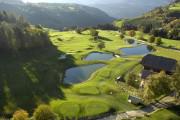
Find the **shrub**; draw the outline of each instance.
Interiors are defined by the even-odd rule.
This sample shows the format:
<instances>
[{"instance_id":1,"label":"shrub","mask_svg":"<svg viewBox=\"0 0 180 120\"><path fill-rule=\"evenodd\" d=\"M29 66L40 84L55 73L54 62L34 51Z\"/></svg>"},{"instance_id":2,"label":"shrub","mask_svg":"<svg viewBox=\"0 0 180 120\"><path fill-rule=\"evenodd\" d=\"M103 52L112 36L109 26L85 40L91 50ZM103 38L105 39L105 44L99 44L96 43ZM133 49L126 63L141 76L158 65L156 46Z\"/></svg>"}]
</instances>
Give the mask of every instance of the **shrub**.
<instances>
[{"instance_id":1,"label":"shrub","mask_svg":"<svg viewBox=\"0 0 180 120\"><path fill-rule=\"evenodd\" d=\"M156 45L161 45L162 43L162 39L159 37L155 39L157 40L155 41Z\"/></svg>"},{"instance_id":2,"label":"shrub","mask_svg":"<svg viewBox=\"0 0 180 120\"><path fill-rule=\"evenodd\" d=\"M78 34L81 34L81 29L78 28L74 31Z\"/></svg>"},{"instance_id":3,"label":"shrub","mask_svg":"<svg viewBox=\"0 0 180 120\"><path fill-rule=\"evenodd\" d=\"M41 105L34 111L33 116L35 120L56 120L57 116L55 114L50 108L48 105Z\"/></svg>"},{"instance_id":4,"label":"shrub","mask_svg":"<svg viewBox=\"0 0 180 120\"><path fill-rule=\"evenodd\" d=\"M128 77L127 75L126 83L131 86L137 88L139 87L139 80L138 82L137 77L135 73L129 73Z\"/></svg>"},{"instance_id":5,"label":"shrub","mask_svg":"<svg viewBox=\"0 0 180 120\"><path fill-rule=\"evenodd\" d=\"M90 35L94 36L98 36L99 32L94 29L90 29Z\"/></svg>"},{"instance_id":6,"label":"shrub","mask_svg":"<svg viewBox=\"0 0 180 120\"><path fill-rule=\"evenodd\" d=\"M151 35L149 39L148 42L153 43L155 42L155 38L152 34L152 37Z\"/></svg>"},{"instance_id":7,"label":"shrub","mask_svg":"<svg viewBox=\"0 0 180 120\"><path fill-rule=\"evenodd\" d=\"M121 33L120 36L121 40L122 39L125 37L124 34Z\"/></svg>"},{"instance_id":8,"label":"shrub","mask_svg":"<svg viewBox=\"0 0 180 120\"><path fill-rule=\"evenodd\" d=\"M90 28L90 35L93 36L94 40L97 40L99 35L99 32L92 28L91 30Z\"/></svg>"},{"instance_id":9,"label":"shrub","mask_svg":"<svg viewBox=\"0 0 180 120\"><path fill-rule=\"evenodd\" d=\"M29 118L29 114L24 110L20 110L16 111L13 115L13 116L12 120L28 120Z\"/></svg>"},{"instance_id":10,"label":"shrub","mask_svg":"<svg viewBox=\"0 0 180 120\"><path fill-rule=\"evenodd\" d=\"M137 33L133 30L132 30L130 31L129 32L129 36L134 37L136 34Z\"/></svg>"},{"instance_id":11,"label":"shrub","mask_svg":"<svg viewBox=\"0 0 180 120\"><path fill-rule=\"evenodd\" d=\"M105 49L105 45L104 42L100 42L100 44L99 42L97 46L101 51L104 47Z\"/></svg>"}]
</instances>

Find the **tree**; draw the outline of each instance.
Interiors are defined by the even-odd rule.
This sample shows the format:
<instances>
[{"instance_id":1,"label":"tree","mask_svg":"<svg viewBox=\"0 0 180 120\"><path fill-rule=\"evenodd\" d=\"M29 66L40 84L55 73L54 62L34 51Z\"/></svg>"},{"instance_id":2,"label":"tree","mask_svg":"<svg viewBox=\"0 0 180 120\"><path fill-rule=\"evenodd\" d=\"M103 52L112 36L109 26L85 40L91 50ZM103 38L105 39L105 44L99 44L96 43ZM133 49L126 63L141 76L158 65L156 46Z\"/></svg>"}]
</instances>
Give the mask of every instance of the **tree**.
<instances>
[{"instance_id":1,"label":"tree","mask_svg":"<svg viewBox=\"0 0 180 120\"><path fill-rule=\"evenodd\" d=\"M29 120L29 114L24 110L20 110L16 111L13 115L13 116L12 120Z\"/></svg>"},{"instance_id":2,"label":"tree","mask_svg":"<svg viewBox=\"0 0 180 120\"><path fill-rule=\"evenodd\" d=\"M123 39L125 38L123 37L125 37L123 33L120 33L120 38Z\"/></svg>"},{"instance_id":3,"label":"tree","mask_svg":"<svg viewBox=\"0 0 180 120\"><path fill-rule=\"evenodd\" d=\"M144 23L141 27L140 25L140 29L143 31L141 32L148 33L152 30L153 26L151 23Z\"/></svg>"},{"instance_id":4,"label":"tree","mask_svg":"<svg viewBox=\"0 0 180 120\"><path fill-rule=\"evenodd\" d=\"M130 30L129 32L129 36L134 37L136 34L137 33L133 30Z\"/></svg>"},{"instance_id":5,"label":"tree","mask_svg":"<svg viewBox=\"0 0 180 120\"><path fill-rule=\"evenodd\" d=\"M172 91L174 91L176 95L176 98L180 97L180 66L178 63L177 68L175 73L172 77L171 80L171 87Z\"/></svg>"},{"instance_id":6,"label":"tree","mask_svg":"<svg viewBox=\"0 0 180 120\"><path fill-rule=\"evenodd\" d=\"M34 119L37 120L56 120L57 117L55 113L51 110L49 106L45 105L40 105L39 107L38 105L38 109L37 107L33 114Z\"/></svg>"},{"instance_id":7,"label":"tree","mask_svg":"<svg viewBox=\"0 0 180 120\"><path fill-rule=\"evenodd\" d=\"M75 32L78 34L81 34L81 29L77 28L76 28Z\"/></svg>"},{"instance_id":8,"label":"tree","mask_svg":"<svg viewBox=\"0 0 180 120\"><path fill-rule=\"evenodd\" d=\"M155 38L152 34L152 36L150 36L148 42L153 43L155 42Z\"/></svg>"},{"instance_id":9,"label":"tree","mask_svg":"<svg viewBox=\"0 0 180 120\"><path fill-rule=\"evenodd\" d=\"M99 42L97 46L101 51L104 47L105 49L105 43L103 42L100 42L100 44Z\"/></svg>"},{"instance_id":10,"label":"tree","mask_svg":"<svg viewBox=\"0 0 180 120\"><path fill-rule=\"evenodd\" d=\"M50 45L48 33L44 32L43 29L41 29L36 26L37 27L29 26L28 23L24 20L23 16L20 16L18 19L15 15L9 14L5 12L0 12L0 49L4 51L5 52L13 52L15 53L21 50L33 48L38 47L43 47L48 46Z\"/></svg>"},{"instance_id":11,"label":"tree","mask_svg":"<svg viewBox=\"0 0 180 120\"><path fill-rule=\"evenodd\" d=\"M162 43L162 39L159 37L157 37L155 41L156 45L161 45Z\"/></svg>"},{"instance_id":12,"label":"tree","mask_svg":"<svg viewBox=\"0 0 180 120\"><path fill-rule=\"evenodd\" d=\"M171 89L170 85L171 81L170 77L166 75L166 73L162 71L163 72L161 72L158 74L152 76L146 84L145 86L144 95L143 95L145 100L149 101L150 99L150 101L162 95L167 95L171 93Z\"/></svg>"},{"instance_id":13,"label":"tree","mask_svg":"<svg viewBox=\"0 0 180 120\"><path fill-rule=\"evenodd\" d=\"M136 88L140 87L139 86L139 82L137 81L137 77L135 73L129 73L128 78L127 76L126 82L127 84Z\"/></svg>"},{"instance_id":14,"label":"tree","mask_svg":"<svg viewBox=\"0 0 180 120\"><path fill-rule=\"evenodd\" d=\"M92 28L91 30L90 28L90 35L94 37L94 40L98 39L99 33L99 32Z\"/></svg>"}]
</instances>

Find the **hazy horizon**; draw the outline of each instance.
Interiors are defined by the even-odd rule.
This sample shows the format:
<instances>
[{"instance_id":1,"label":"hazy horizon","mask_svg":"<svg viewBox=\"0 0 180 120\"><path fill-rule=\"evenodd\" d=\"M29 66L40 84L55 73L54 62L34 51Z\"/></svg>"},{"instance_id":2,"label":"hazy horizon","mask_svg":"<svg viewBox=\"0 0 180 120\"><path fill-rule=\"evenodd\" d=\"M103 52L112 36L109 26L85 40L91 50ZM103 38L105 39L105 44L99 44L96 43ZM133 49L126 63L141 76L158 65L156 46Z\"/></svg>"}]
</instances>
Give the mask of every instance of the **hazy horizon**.
<instances>
[{"instance_id":1,"label":"hazy horizon","mask_svg":"<svg viewBox=\"0 0 180 120\"><path fill-rule=\"evenodd\" d=\"M71 3L86 4L95 4L102 3L100 4L115 3L122 3L120 2L124 3L122 2L128 2L126 3L130 2L128 3L133 2L137 1L135 0L128 0L130 1L124 0L112 0L114 1L105 0L101 1L103 0L21 0L24 2L38 3L42 2L55 3ZM166 3L172 0L164 0L163 2ZM161 1L162 2L162 0L151 0L155 2Z\"/></svg>"}]
</instances>

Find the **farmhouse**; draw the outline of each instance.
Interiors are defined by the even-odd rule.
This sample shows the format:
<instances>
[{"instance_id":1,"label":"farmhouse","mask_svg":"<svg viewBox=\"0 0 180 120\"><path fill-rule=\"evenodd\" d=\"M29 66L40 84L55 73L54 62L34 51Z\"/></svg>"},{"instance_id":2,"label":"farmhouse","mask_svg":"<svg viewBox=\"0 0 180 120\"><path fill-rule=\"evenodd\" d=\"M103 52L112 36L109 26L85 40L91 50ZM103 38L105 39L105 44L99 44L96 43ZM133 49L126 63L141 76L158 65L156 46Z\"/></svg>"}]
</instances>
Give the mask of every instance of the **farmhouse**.
<instances>
[{"instance_id":1,"label":"farmhouse","mask_svg":"<svg viewBox=\"0 0 180 120\"><path fill-rule=\"evenodd\" d=\"M161 71L165 71L167 73L165 74L171 75L175 72L177 61L173 59L159 56L157 56L149 54L150 55L146 55L142 60L141 63L144 67L145 68L141 71L140 75L141 79L142 80L140 84L140 88L144 88L145 82L149 76L150 77L153 73L154 74Z\"/></svg>"},{"instance_id":2,"label":"farmhouse","mask_svg":"<svg viewBox=\"0 0 180 120\"><path fill-rule=\"evenodd\" d=\"M165 71L166 73L166 74L170 75L174 73L176 68L177 61L174 59L164 57L160 56L157 56L149 54L150 55L146 55L142 60L141 63L144 67L144 71L145 70L156 72ZM150 73L146 71L147 72L143 72L146 74L145 77L148 77L146 76Z\"/></svg>"}]
</instances>

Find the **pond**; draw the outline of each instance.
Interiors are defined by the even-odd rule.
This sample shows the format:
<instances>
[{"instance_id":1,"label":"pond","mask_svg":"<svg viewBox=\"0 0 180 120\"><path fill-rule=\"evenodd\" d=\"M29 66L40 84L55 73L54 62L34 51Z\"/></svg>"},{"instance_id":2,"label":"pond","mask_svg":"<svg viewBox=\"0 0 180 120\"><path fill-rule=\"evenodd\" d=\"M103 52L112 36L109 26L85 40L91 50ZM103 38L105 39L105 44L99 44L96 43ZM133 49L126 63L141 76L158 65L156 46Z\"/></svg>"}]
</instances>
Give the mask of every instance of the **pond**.
<instances>
[{"instance_id":1,"label":"pond","mask_svg":"<svg viewBox=\"0 0 180 120\"><path fill-rule=\"evenodd\" d=\"M94 64L92 65L81 66L77 67L71 68L67 70L66 71L64 81L64 83L69 84L73 84L82 82L88 79L92 74L93 73L97 70L103 67L104 66L106 65L104 64Z\"/></svg>"},{"instance_id":2,"label":"pond","mask_svg":"<svg viewBox=\"0 0 180 120\"><path fill-rule=\"evenodd\" d=\"M149 53L153 51L153 48L147 45L141 44L143 45L134 46L136 47L124 48L119 49L122 51L123 55L123 56L138 55L144 55Z\"/></svg>"},{"instance_id":3,"label":"pond","mask_svg":"<svg viewBox=\"0 0 180 120\"><path fill-rule=\"evenodd\" d=\"M109 60L113 58L114 57L112 53L104 53L96 52L92 52L94 53L90 53L84 60L90 61L91 60Z\"/></svg>"}]
</instances>

